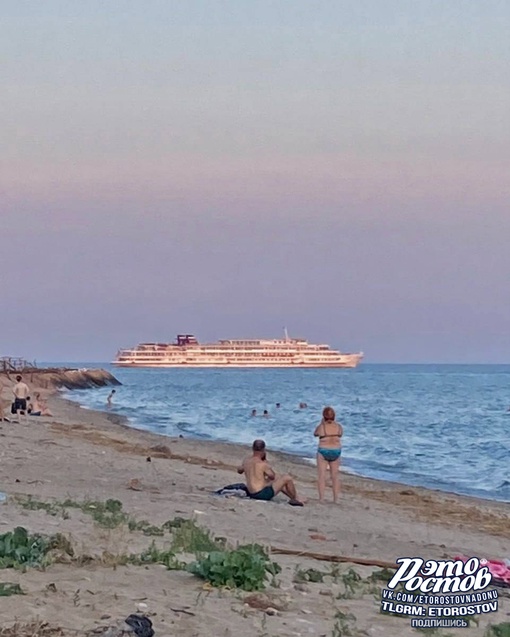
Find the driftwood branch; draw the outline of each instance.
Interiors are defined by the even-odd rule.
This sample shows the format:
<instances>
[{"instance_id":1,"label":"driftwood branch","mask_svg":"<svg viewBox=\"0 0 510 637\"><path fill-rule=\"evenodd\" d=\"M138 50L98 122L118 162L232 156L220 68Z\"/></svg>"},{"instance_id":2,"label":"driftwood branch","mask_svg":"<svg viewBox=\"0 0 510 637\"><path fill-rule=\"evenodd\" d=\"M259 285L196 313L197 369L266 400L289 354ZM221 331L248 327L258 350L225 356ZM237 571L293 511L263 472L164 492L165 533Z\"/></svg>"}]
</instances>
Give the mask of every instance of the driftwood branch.
<instances>
[{"instance_id":1,"label":"driftwood branch","mask_svg":"<svg viewBox=\"0 0 510 637\"><path fill-rule=\"evenodd\" d=\"M347 556L330 555L306 551L302 551L275 547L271 547L271 552L275 554L290 555L305 557L317 560L339 563L348 563L385 568L396 570L399 567L395 563L374 559L369 559ZM496 587L508 589L510 586L507 582L497 577L492 577L491 585ZM506 592L500 594L504 596L509 596Z\"/></svg>"},{"instance_id":2,"label":"driftwood branch","mask_svg":"<svg viewBox=\"0 0 510 637\"><path fill-rule=\"evenodd\" d=\"M360 558L359 557L345 556L331 555L312 552L281 548L275 547L271 547L271 552L275 554L292 555L309 558L322 561L326 561L340 563L350 563L371 566L375 566L383 568L396 569L399 567L394 563L381 560Z\"/></svg>"}]
</instances>

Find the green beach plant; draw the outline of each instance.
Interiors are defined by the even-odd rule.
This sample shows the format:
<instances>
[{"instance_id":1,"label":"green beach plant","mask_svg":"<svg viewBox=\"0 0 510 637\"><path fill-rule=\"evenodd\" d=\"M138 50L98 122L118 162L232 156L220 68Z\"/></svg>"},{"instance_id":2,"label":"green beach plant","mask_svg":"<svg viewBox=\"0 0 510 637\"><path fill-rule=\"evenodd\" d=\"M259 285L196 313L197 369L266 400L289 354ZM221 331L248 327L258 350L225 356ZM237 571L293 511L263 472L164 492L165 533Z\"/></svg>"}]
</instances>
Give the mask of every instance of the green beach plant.
<instances>
[{"instance_id":1,"label":"green beach plant","mask_svg":"<svg viewBox=\"0 0 510 637\"><path fill-rule=\"evenodd\" d=\"M20 568L41 566L46 563L48 553L54 549L61 549L68 552L71 550L68 540L60 534L49 536L38 534L31 535L24 527L16 527L14 530L0 535L0 568Z\"/></svg>"},{"instance_id":2,"label":"green beach plant","mask_svg":"<svg viewBox=\"0 0 510 637\"><path fill-rule=\"evenodd\" d=\"M178 523L166 528L170 528L172 532L172 550L176 553L192 553L194 554L220 550L225 546L216 540L212 535L210 531L197 525L195 520L179 518Z\"/></svg>"},{"instance_id":3,"label":"green beach plant","mask_svg":"<svg viewBox=\"0 0 510 637\"><path fill-rule=\"evenodd\" d=\"M161 549L157 547L154 540L149 547L139 555L131 555L129 558L129 563L141 565L144 564L161 564L165 566L170 570L185 570L186 564L178 560L175 553L172 549Z\"/></svg>"},{"instance_id":4,"label":"green beach plant","mask_svg":"<svg viewBox=\"0 0 510 637\"><path fill-rule=\"evenodd\" d=\"M5 597L15 595L23 595L25 594L21 588L19 584L15 583L4 582L0 582L0 597Z\"/></svg>"},{"instance_id":5,"label":"green beach plant","mask_svg":"<svg viewBox=\"0 0 510 637\"><path fill-rule=\"evenodd\" d=\"M324 580L324 576L328 576L328 573L312 568L307 569L303 569L297 568L293 580L295 582L301 582L322 583Z\"/></svg>"},{"instance_id":6,"label":"green beach plant","mask_svg":"<svg viewBox=\"0 0 510 637\"><path fill-rule=\"evenodd\" d=\"M63 515L65 511L61 503L55 502L49 502L38 500L29 495L26 497L15 497L14 499L17 504L26 510L38 511L40 510L45 511L49 515L54 516Z\"/></svg>"},{"instance_id":7,"label":"green beach plant","mask_svg":"<svg viewBox=\"0 0 510 637\"><path fill-rule=\"evenodd\" d=\"M131 518L128 522L128 527L131 532L137 531L141 531L144 535L149 536L164 536L165 532L164 528L153 525L146 520L137 521Z\"/></svg>"},{"instance_id":8,"label":"green beach plant","mask_svg":"<svg viewBox=\"0 0 510 637\"><path fill-rule=\"evenodd\" d=\"M510 637L510 622L504 622L497 624L489 624L489 625L484 633L484 637Z\"/></svg>"},{"instance_id":9,"label":"green beach plant","mask_svg":"<svg viewBox=\"0 0 510 637\"><path fill-rule=\"evenodd\" d=\"M391 580L395 573L395 569L390 569L385 567L380 569L376 570L369 575L368 579L373 582L382 582L387 583Z\"/></svg>"},{"instance_id":10,"label":"green beach plant","mask_svg":"<svg viewBox=\"0 0 510 637\"><path fill-rule=\"evenodd\" d=\"M335 622L332 633L332 637L361 637L364 633L360 632L355 626L357 619L355 615L351 613L346 613L338 609L334 616Z\"/></svg>"},{"instance_id":11,"label":"green beach plant","mask_svg":"<svg viewBox=\"0 0 510 637\"><path fill-rule=\"evenodd\" d=\"M84 513L91 516L94 521L100 526L104 528L115 528L123 524L127 524L129 517L126 513L122 511L123 506L121 501L114 499L108 499L104 502L95 500L87 500L82 502L78 502L68 499L61 504L65 508L76 508L80 510Z\"/></svg>"},{"instance_id":12,"label":"green beach plant","mask_svg":"<svg viewBox=\"0 0 510 637\"><path fill-rule=\"evenodd\" d=\"M68 518L68 514L67 509L77 509L90 516L100 526L107 528L115 528L123 524L128 523L130 519L128 515L122 511L122 502L114 499L109 499L104 502L96 500L75 501L71 499L67 499L63 501L46 502L35 499L32 496L16 498L17 504L27 510L44 510L48 515L55 516L59 515L66 519Z\"/></svg>"},{"instance_id":13,"label":"green beach plant","mask_svg":"<svg viewBox=\"0 0 510 637\"><path fill-rule=\"evenodd\" d=\"M189 565L186 569L193 574L205 580L213 586L220 587L239 588L249 592L264 589L266 580L270 576L274 577L282 570L276 562L271 562L269 557L261 545L251 544L238 547L233 550L213 551Z\"/></svg>"}]
</instances>

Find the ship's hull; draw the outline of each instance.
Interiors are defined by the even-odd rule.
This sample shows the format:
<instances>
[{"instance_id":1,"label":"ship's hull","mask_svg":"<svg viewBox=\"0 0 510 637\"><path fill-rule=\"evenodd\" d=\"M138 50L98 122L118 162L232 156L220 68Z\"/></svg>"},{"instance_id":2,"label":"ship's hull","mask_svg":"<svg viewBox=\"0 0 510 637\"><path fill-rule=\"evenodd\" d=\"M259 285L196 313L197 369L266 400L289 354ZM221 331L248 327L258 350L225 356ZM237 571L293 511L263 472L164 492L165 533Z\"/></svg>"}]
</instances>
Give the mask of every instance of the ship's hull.
<instances>
[{"instance_id":1,"label":"ship's hull","mask_svg":"<svg viewBox=\"0 0 510 637\"><path fill-rule=\"evenodd\" d=\"M146 362L112 361L113 366L127 368L281 368L355 368L359 363L362 356L354 356L344 361L332 363L333 362L307 362L301 363L255 362L251 363L225 362L182 362L178 363L174 362L158 362L154 361Z\"/></svg>"}]
</instances>

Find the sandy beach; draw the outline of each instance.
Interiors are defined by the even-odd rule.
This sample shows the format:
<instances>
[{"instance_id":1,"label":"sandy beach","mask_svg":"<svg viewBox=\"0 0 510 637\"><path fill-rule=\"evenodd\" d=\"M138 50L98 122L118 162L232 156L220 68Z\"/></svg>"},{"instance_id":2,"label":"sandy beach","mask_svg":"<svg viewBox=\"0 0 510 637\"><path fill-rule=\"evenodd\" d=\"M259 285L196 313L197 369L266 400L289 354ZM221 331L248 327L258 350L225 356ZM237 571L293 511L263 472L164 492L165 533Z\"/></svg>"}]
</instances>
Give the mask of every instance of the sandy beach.
<instances>
[{"instance_id":1,"label":"sandy beach","mask_svg":"<svg viewBox=\"0 0 510 637\"><path fill-rule=\"evenodd\" d=\"M356 564L357 559L392 564L398 556L419 556L430 559L445 559L460 554L499 559L510 557L510 505L344 475L340 505L317 503L314 467L269 449L269 460L278 472L289 472L295 477L300 495L309 500L304 508L289 507L282 495L270 504L212 495L211 491L240 480L234 469L249 451L241 446L167 437L133 429L113 413L90 411L45 390L54 418L30 418L28 424L1 423L0 490L8 496L0 506L0 535L21 525L32 533L63 534L71 544L74 556L61 556L43 569L0 569L0 582L18 583L26 594L0 598L0 632L16 622L47 622L46 634L85 634L105 628L140 610L149 614L156 635L265 637L365 635L390 636L416 634L408 618L380 614L380 591L386 582L369 578L382 567ZM215 589L185 570L169 570L161 564L126 564L123 556L142 553L154 541L158 547L168 547L172 534L150 535L134 525L143 520L156 528L177 517L191 519L231 546L255 542L267 548L282 570L256 599L243 590ZM499 588L499 612L477 617L479 623L463 629L447 628L430 634L482 636L488 623L510 622L510 590ZM107 529L75 503L120 500L127 521ZM349 557L351 562L338 563L279 553L277 549ZM307 581L308 568L320 572L314 581ZM349 589L353 572L361 578Z\"/></svg>"}]
</instances>

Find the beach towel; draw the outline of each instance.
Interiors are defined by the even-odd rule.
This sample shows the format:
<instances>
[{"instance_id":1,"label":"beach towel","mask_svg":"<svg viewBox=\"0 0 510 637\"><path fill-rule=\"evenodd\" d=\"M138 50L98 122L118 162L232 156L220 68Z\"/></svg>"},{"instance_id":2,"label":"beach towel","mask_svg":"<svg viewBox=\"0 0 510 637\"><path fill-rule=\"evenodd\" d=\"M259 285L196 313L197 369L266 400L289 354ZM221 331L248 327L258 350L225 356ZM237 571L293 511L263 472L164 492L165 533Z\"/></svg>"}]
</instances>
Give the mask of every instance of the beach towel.
<instances>
[{"instance_id":1,"label":"beach towel","mask_svg":"<svg viewBox=\"0 0 510 637\"><path fill-rule=\"evenodd\" d=\"M214 494L224 497L248 497L248 490L245 484L241 483L236 483L234 484L228 485L214 492Z\"/></svg>"}]
</instances>

